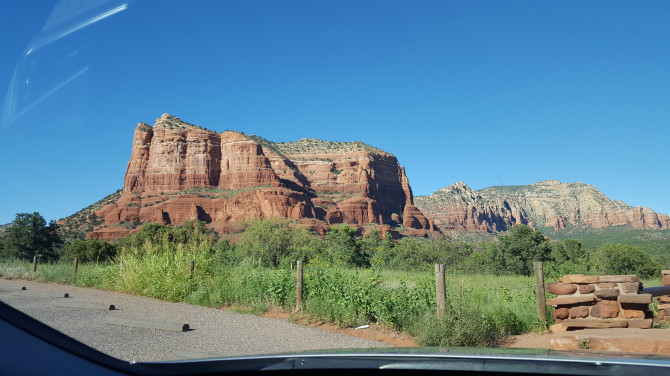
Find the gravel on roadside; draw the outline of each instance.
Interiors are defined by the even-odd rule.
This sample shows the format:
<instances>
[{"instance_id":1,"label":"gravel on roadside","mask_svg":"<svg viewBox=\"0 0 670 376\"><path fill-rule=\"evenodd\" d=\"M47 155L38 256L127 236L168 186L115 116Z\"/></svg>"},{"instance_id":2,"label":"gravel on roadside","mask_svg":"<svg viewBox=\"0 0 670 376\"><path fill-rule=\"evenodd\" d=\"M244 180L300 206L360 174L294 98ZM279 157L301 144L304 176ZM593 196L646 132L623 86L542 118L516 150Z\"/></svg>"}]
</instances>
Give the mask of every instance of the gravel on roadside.
<instances>
[{"instance_id":1,"label":"gravel on roadside","mask_svg":"<svg viewBox=\"0 0 670 376\"><path fill-rule=\"evenodd\" d=\"M96 289L30 281L0 279L0 300L52 327L100 351L126 361L163 361L197 357L230 356L277 353L330 349L388 347L383 343L307 327L276 319L236 313L224 310L181 303L175 303L149 298ZM188 324L191 330L184 332L178 332L105 324L105 317L116 317ZM64 300L75 302L115 305L116 309L110 311L73 307L59 306L53 303ZM69 298L58 297L54 294L70 294ZM25 285L26 291L20 290Z\"/></svg>"}]
</instances>

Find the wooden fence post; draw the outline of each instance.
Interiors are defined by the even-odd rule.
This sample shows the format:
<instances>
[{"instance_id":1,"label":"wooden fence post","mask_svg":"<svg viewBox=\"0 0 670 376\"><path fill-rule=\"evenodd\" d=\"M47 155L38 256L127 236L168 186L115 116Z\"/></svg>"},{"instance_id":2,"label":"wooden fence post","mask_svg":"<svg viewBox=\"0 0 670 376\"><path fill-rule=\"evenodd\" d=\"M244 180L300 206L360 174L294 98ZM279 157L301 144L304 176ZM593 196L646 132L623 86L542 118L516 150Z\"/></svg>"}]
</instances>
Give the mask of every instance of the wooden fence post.
<instances>
[{"instance_id":1,"label":"wooden fence post","mask_svg":"<svg viewBox=\"0 0 670 376\"><path fill-rule=\"evenodd\" d=\"M435 267L436 292L437 312L438 317L443 317L446 313L446 295L445 272L445 264L436 264Z\"/></svg>"},{"instance_id":2,"label":"wooden fence post","mask_svg":"<svg viewBox=\"0 0 670 376\"><path fill-rule=\"evenodd\" d=\"M36 272L37 266L37 258L36 254L33 258L33 272Z\"/></svg>"},{"instance_id":3,"label":"wooden fence post","mask_svg":"<svg viewBox=\"0 0 670 376\"><path fill-rule=\"evenodd\" d=\"M296 303L295 312L296 312L300 311L302 303L303 297L303 268L302 261L297 261L296 269L297 271L297 281L296 292L297 290Z\"/></svg>"},{"instance_id":4,"label":"wooden fence post","mask_svg":"<svg viewBox=\"0 0 670 376\"><path fill-rule=\"evenodd\" d=\"M74 273L76 276L78 269L78 259L76 256L74 259Z\"/></svg>"},{"instance_id":5,"label":"wooden fence post","mask_svg":"<svg viewBox=\"0 0 670 376\"><path fill-rule=\"evenodd\" d=\"M192 280L194 273L194 260L191 260L190 263L190 277Z\"/></svg>"},{"instance_id":6,"label":"wooden fence post","mask_svg":"<svg viewBox=\"0 0 670 376\"><path fill-rule=\"evenodd\" d=\"M542 321L546 321L546 305L545 288L543 270L543 263L538 261L533 263L534 274L535 278L535 291L537 303L537 312L538 316Z\"/></svg>"}]
</instances>

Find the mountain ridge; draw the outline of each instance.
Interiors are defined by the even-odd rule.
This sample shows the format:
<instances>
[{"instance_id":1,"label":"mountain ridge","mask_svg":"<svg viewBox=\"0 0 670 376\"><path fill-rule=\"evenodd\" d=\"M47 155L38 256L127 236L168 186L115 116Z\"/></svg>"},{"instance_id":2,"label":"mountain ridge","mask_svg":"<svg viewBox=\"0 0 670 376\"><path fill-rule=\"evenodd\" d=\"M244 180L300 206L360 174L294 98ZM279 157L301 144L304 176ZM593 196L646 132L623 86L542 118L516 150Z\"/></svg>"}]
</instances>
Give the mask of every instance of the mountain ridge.
<instances>
[{"instance_id":1,"label":"mountain ridge","mask_svg":"<svg viewBox=\"0 0 670 376\"><path fill-rule=\"evenodd\" d=\"M434 219L436 224L445 230L480 230L490 232L505 231L515 224L525 224L538 228L551 228L557 231L572 226L599 229L615 226L629 225L634 229L670 229L670 218L667 214L657 213L646 207L633 207L621 201L609 199L606 195L592 185L580 182L566 183L553 179L524 185L494 186L473 190L465 183L460 181L435 191L432 195L415 197L415 204L424 213Z\"/></svg>"}]
</instances>

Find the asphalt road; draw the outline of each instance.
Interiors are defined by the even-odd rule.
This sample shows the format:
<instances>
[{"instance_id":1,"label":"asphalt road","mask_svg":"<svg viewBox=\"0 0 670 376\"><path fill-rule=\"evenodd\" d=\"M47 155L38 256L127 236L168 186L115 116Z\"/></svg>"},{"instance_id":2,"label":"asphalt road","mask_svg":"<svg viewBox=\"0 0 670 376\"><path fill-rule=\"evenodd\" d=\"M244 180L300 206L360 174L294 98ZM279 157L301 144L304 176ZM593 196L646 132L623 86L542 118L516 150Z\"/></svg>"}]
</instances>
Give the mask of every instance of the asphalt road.
<instances>
[{"instance_id":1,"label":"asphalt road","mask_svg":"<svg viewBox=\"0 0 670 376\"><path fill-rule=\"evenodd\" d=\"M240 314L223 310L180 303L166 302L154 299L94 289L18 280L0 280L0 300L24 312L54 328L92 347L117 358L129 361L160 361L202 357L262 354L329 349L389 347L383 343L307 327L276 319ZM192 330L183 332L115 325L104 322L109 317L188 324ZM58 306L63 302L115 305L116 310L101 310L89 308ZM70 298L62 297L67 292ZM25 285L26 291L20 290Z\"/></svg>"}]
</instances>

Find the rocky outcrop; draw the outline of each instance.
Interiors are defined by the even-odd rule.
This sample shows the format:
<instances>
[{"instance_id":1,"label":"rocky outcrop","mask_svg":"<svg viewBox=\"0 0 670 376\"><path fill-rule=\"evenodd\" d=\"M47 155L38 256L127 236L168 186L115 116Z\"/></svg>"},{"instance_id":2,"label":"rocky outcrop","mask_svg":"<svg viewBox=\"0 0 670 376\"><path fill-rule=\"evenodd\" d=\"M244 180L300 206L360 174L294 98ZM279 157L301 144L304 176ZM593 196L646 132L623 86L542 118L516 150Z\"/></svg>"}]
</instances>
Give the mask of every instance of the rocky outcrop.
<instances>
[{"instance_id":1,"label":"rocky outcrop","mask_svg":"<svg viewBox=\"0 0 670 376\"><path fill-rule=\"evenodd\" d=\"M524 224L536 227L547 227L556 230L564 229L568 226L579 226L599 229L614 226L628 225L635 229L670 229L670 217L645 207L634 208L620 201L613 201L591 185L580 183L561 183L555 179L523 186L506 186L492 187L474 191L461 181L439 190L428 196L416 197L415 202L419 209L434 219L437 225L442 229L479 230L491 232L505 231L515 224Z\"/></svg>"},{"instance_id":2,"label":"rocky outcrop","mask_svg":"<svg viewBox=\"0 0 670 376\"><path fill-rule=\"evenodd\" d=\"M393 155L360 142L332 142L310 139L286 143L274 143L256 136L230 131L218 133L186 123L166 113L151 126L140 122L134 132L132 153L128 165L121 198L97 210L95 214L105 219L88 236L109 240L117 239L130 233L143 223L156 222L167 224L180 224L188 220L202 220L217 231L224 233L238 230L237 223L247 218L280 216L293 219L323 233L330 225L344 223L361 227L370 224L385 225L385 230L406 228L419 235L440 230L413 205L412 193L404 170Z\"/></svg>"}]
</instances>

